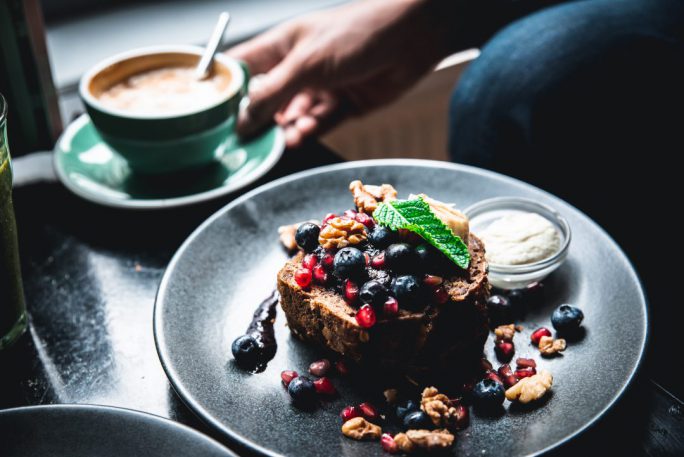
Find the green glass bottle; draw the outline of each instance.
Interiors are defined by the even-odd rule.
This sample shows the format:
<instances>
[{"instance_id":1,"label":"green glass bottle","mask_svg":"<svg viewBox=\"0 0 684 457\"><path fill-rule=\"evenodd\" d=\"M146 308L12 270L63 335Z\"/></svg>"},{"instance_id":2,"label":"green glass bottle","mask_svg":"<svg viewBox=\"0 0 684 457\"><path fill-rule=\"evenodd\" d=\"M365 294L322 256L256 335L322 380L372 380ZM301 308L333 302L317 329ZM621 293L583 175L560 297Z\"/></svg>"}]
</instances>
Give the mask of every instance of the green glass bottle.
<instances>
[{"instance_id":1,"label":"green glass bottle","mask_svg":"<svg viewBox=\"0 0 684 457\"><path fill-rule=\"evenodd\" d=\"M12 199L12 171L6 131L7 107L5 100L0 93L0 350L9 346L24 332L27 326L26 308L21 277L15 216Z\"/></svg>"}]
</instances>

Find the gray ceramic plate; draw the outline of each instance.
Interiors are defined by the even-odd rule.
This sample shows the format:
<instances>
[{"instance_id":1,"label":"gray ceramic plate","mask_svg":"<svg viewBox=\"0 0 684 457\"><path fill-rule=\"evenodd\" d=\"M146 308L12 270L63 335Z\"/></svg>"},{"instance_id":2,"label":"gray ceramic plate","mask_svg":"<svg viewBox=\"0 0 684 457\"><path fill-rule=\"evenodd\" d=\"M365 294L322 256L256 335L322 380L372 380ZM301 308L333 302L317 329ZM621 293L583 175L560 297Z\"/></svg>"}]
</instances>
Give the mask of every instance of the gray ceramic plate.
<instances>
[{"instance_id":1,"label":"gray ceramic plate","mask_svg":"<svg viewBox=\"0 0 684 457\"><path fill-rule=\"evenodd\" d=\"M568 219L574 234L567 262L546 280L546 302L519 322L526 328L517 338L517 356L533 356L556 377L552 394L537 409L511 408L501 418L473 417L471 427L460 433L454 455L534 455L560 445L589 426L611 407L633 377L644 351L647 325L646 301L637 276L623 252L601 228L573 207L547 193L519 181L479 169L437 162L408 160L354 162L320 168L286 177L261 187L232 202L201 225L180 248L164 275L157 298L154 327L158 351L167 374L182 399L205 421L229 437L267 455L308 456L320 455L383 456L379 443L354 442L341 436L339 413L344 406L368 400L338 377L333 380L342 396L311 413L292 408L278 374L286 368L304 372L310 363L320 357L320 352L290 337L281 312L275 324L279 351L263 373L253 375L237 369L231 360L230 346L233 339L245 331L255 307L275 285L275 274L287 258L277 239L276 227L349 208L353 204L346 187L353 178L370 183L392 183L403 196L420 191L440 200L454 202L462 209L482 199L498 196L525 196L553 207ZM550 312L561 303L574 303L584 309L586 334L559 358L543 361L529 344L529 332L540 325L549 326ZM494 360L491 339L486 347L490 360Z\"/></svg>"},{"instance_id":2,"label":"gray ceramic plate","mask_svg":"<svg viewBox=\"0 0 684 457\"><path fill-rule=\"evenodd\" d=\"M51 405L18 408L0 411L0 439L3 457L118 457L125 456L148 457L189 456L202 457L236 457L233 453L207 437L187 427L160 417L125 409L99 406L77 405Z\"/></svg>"}]
</instances>

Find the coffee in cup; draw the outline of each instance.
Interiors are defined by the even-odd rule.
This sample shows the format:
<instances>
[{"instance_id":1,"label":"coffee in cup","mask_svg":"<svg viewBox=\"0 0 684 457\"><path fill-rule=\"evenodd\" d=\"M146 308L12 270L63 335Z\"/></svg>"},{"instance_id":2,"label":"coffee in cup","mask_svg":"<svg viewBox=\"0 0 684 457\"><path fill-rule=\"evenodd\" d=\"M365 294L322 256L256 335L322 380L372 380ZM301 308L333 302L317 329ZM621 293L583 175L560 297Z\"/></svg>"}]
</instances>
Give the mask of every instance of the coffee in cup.
<instances>
[{"instance_id":1,"label":"coffee in cup","mask_svg":"<svg viewBox=\"0 0 684 457\"><path fill-rule=\"evenodd\" d=\"M169 66L148 70L132 75L102 91L96 98L104 105L109 108L140 114L160 115L180 114L189 110L194 110L209 106L219 99L229 86L231 75L220 67L216 70L211 72L206 78L198 80L195 75L195 68L184 66Z\"/></svg>"},{"instance_id":2,"label":"coffee in cup","mask_svg":"<svg viewBox=\"0 0 684 457\"><path fill-rule=\"evenodd\" d=\"M246 92L248 74L242 63L217 53L206 78L198 82L194 77L194 70L201 57L203 48L188 46L165 46L136 50L115 56L95 66L81 79L80 94L95 128L108 145L126 159L132 170L143 173L154 174L166 173L207 164L218 157L234 131L235 119L241 101Z\"/></svg>"}]
</instances>

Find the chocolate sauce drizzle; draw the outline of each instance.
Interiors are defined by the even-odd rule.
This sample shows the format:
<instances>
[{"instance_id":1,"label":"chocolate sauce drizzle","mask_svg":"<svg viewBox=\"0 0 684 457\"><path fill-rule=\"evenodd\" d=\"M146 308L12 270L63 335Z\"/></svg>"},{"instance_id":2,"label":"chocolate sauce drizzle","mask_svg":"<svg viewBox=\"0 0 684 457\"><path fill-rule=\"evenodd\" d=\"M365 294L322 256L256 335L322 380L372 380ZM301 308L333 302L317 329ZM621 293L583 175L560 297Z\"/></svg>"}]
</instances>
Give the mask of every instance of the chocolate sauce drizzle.
<instances>
[{"instance_id":1,"label":"chocolate sauce drizzle","mask_svg":"<svg viewBox=\"0 0 684 457\"><path fill-rule=\"evenodd\" d=\"M279 299L279 293L275 289L264 301L259 304L247 329L246 334L255 338L261 350L259 354L258 362L252 371L255 373L263 372L267 367L267 363L274 358L277 350L277 345L275 337L274 326L276 315L276 310Z\"/></svg>"}]
</instances>

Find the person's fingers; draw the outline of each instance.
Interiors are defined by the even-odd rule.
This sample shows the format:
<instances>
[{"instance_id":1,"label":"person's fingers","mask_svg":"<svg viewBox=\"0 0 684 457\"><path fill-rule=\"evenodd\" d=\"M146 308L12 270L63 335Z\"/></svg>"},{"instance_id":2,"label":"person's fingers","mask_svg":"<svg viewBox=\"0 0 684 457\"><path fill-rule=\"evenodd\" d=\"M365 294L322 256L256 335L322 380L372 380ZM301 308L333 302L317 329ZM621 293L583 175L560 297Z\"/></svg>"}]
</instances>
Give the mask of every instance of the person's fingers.
<instances>
[{"instance_id":1,"label":"person's fingers","mask_svg":"<svg viewBox=\"0 0 684 457\"><path fill-rule=\"evenodd\" d=\"M346 116L348 112L337 96L329 92L325 91L317 93L314 97L314 105L304 114L299 117L293 122L289 123L286 128L286 143L289 148L297 148L303 143L305 139L323 134L340 123Z\"/></svg>"},{"instance_id":2,"label":"person's fingers","mask_svg":"<svg viewBox=\"0 0 684 457\"><path fill-rule=\"evenodd\" d=\"M310 136L313 131L315 131L318 120L309 116L303 116L285 127L285 143L288 148L292 149L300 147L306 138Z\"/></svg>"},{"instance_id":3,"label":"person's fingers","mask_svg":"<svg viewBox=\"0 0 684 457\"><path fill-rule=\"evenodd\" d=\"M289 148L296 148L300 146L302 141L301 133L299 131L294 125L285 128L285 132L284 134L286 146Z\"/></svg>"},{"instance_id":4,"label":"person's fingers","mask_svg":"<svg viewBox=\"0 0 684 457\"><path fill-rule=\"evenodd\" d=\"M323 90L325 91L319 91L316 95L314 105L310 108L308 113L315 118L322 119L328 116L337 109L340 104L339 97L331 92Z\"/></svg>"},{"instance_id":5,"label":"person's fingers","mask_svg":"<svg viewBox=\"0 0 684 457\"><path fill-rule=\"evenodd\" d=\"M246 62L252 75L255 75L268 72L282 60L289 50L292 44L292 39L291 35L295 33L294 28L288 24L270 30L251 39L237 45L226 51L226 54L231 57Z\"/></svg>"},{"instance_id":6,"label":"person's fingers","mask_svg":"<svg viewBox=\"0 0 684 457\"><path fill-rule=\"evenodd\" d=\"M313 93L309 91L304 91L299 93L293 98L282 112L277 121L281 125L285 125L291 123L308 112L312 107L314 103Z\"/></svg>"},{"instance_id":7,"label":"person's fingers","mask_svg":"<svg viewBox=\"0 0 684 457\"><path fill-rule=\"evenodd\" d=\"M284 60L269 72L261 76L257 85L250 87L249 102L245 108L239 113L237 129L238 133L243 136L249 136L255 133L272 121L274 116L293 96L302 83L299 78L300 74L295 59L292 55L288 55Z\"/></svg>"},{"instance_id":8,"label":"person's fingers","mask_svg":"<svg viewBox=\"0 0 684 457\"><path fill-rule=\"evenodd\" d=\"M310 136L313 132L315 132L318 126L318 120L314 117L307 115L303 115L296 120L295 125L296 129L300 132L300 134L304 137Z\"/></svg>"},{"instance_id":9,"label":"person's fingers","mask_svg":"<svg viewBox=\"0 0 684 457\"><path fill-rule=\"evenodd\" d=\"M227 55L235 59L244 61L247 65L251 74L258 74L266 72L272 68L280 61L282 57L272 43L268 41L262 40L258 37L254 39L238 45L230 50L226 51Z\"/></svg>"}]
</instances>

